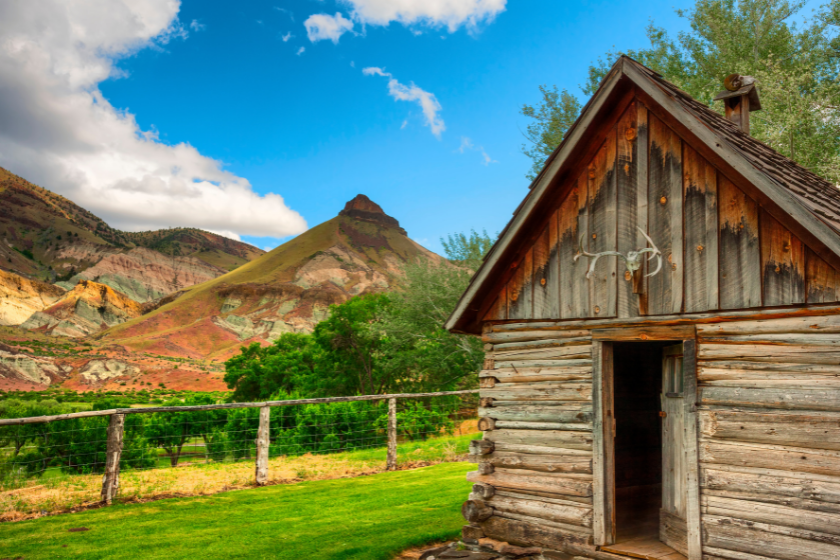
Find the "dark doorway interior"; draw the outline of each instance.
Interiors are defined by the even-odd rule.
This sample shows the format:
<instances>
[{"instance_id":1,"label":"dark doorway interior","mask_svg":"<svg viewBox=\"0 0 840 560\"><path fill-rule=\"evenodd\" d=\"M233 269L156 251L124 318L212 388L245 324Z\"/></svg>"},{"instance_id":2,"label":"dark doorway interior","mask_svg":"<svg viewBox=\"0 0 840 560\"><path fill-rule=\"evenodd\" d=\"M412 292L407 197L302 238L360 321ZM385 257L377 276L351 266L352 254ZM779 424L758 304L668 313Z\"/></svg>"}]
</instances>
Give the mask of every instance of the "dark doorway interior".
<instances>
[{"instance_id":1,"label":"dark doorway interior","mask_svg":"<svg viewBox=\"0 0 840 560\"><path fill-rule=\"evenodd\" d=\"M628 539L659 535L659 514L662 502L662 429L659 413L661 409L660 396L662 388L662 349L674 342L616 342L614 346L614 407L616 424L615 443L616 544Z\"/></svg>"}]
</instances>

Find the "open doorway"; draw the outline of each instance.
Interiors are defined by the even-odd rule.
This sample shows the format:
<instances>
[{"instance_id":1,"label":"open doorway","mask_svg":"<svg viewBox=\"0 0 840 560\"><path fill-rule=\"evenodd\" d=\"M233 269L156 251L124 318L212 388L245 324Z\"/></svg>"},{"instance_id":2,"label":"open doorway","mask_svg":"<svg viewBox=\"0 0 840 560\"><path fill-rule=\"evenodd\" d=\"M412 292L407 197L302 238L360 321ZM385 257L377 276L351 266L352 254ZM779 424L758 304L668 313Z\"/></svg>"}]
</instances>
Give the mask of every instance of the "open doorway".
<instances>
[{"instance_id":1,"label":"open doorway","mask_svg":"<svg viewBox=\"0 0 840 560\"><path fill-rule=\"evenodd\" d=\"M683 503L685 492L683 457L683 387L682 344L679 340L651 342L613 342L613 407L615 422L614 448L615 544L604 547L605 551L645 558L685 558L676 551L685 552L685 516Z\"/></svg>"}]
</instances>

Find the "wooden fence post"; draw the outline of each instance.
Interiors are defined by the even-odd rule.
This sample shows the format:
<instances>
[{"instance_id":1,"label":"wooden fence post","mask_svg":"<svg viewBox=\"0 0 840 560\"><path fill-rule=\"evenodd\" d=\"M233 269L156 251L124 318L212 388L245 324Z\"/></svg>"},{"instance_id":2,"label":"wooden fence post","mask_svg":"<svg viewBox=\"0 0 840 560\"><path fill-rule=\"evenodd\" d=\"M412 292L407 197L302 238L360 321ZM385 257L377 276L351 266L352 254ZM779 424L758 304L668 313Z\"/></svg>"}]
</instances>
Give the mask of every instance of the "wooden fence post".
<instances>
[{"instance_id":1,"label":"wooden fence post","mask_svg":"<svg viewBox=\"0 0 840 560\"><path fill-rule=\"evenodd\" d=\"M270 407L265 406L260 408L259 425L256 442L257 446L256 455L256 472L255 477L257 486L266 484L268 475L269 444L270 428Z\"/></svg>"},{"instance_id":2,"label":"wooden fence post","mask_svg":"<svg viewBox=\"0 0 840 560\"><path fill-rule=\"evenodd\" d=\"M397 460L397 419L396 410L397 398L390 398L388 401L388 438L387 461L386 470L391 471L396 470Z\"/></svg>"},{"instance_id":3,"label":"wooden fence post","mask_svg":"<svg viewBox=\"0 0 840 560\"><path fill-rule=\"evenodd\" d=\"M120 460L123 447L124 425L125 417L123 414L114 414L110 416L107 432L107 441L105 471L102 484L101 497L102 502L106 504L110 504L117 494L119 486L119 482Z\"/></svg>"}]
</instances>

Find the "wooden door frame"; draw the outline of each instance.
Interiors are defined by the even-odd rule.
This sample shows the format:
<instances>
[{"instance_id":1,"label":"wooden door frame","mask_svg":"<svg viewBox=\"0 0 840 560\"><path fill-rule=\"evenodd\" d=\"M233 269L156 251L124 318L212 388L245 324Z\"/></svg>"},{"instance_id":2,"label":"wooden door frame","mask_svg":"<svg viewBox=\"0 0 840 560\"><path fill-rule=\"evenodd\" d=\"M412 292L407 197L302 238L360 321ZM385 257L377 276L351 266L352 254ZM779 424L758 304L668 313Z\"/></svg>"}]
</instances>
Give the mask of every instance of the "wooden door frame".
<instances>
[{"instance_id":1,"label":"wooden door frame","mask_svg":"<svg viewBox=\"0 0 840 560\"><path fill-rule=\"evenodd\" d=\"M593 520L594 544L601 546L615 544L615 451L614 384L613 342L621 342L666 340L683 341L685 426L684 437L687 476L686 487L686 513L688 560L702 560L701 522L699 492L699 467L697 393L697 348L695 327L691 325L675 327L639 328L635 327L598 329L592 330L593 346Z\"/></svg>"}]
</instances>

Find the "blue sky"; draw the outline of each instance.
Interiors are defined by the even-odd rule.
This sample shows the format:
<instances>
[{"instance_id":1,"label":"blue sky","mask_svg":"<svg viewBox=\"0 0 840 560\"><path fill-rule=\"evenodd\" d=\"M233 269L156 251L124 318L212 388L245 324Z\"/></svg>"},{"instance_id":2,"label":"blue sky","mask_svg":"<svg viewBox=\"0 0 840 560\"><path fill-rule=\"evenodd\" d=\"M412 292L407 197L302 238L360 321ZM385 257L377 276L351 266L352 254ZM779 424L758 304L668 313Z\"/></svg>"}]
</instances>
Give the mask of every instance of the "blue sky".
<instances>
[{"instance_id":1,"label":"blue sky","mask_svg":"<svg viewBox=\"0 0 840 560\"><path fill-rule=\"evenodd\" d=\"M110 159L124 161L141 152L154 168L161 146L193 146L202 165L213 159L241 183L246 181L259 197L234 211L240 217L230 223L202 221L204 215L223 214L226 198L195 206L165 198L167 189L176 190L165 176L157 187L139 186L152 172L137 172L137 180L119 178L120 167L92 163L77 174L66 161L49 176L36 159L14 158L11 167L21 175L63 193L126 230L184 224L230 232L262 248L273 248L304 226L272 229L272 214L278 223L290 219L278 201L258 198L274 192L311 227L336 215L347 200L363 192L402 223L412 238L440 253L439 237L473 228L494 233L502 229L527 190L529 161L521 152L527 120L518 113L523 103L537 102L539 84L555 84L578 94L589 64L609 50L646 46L644 30L650 19L674 32L685 27L673 10L691 3L657 0L642 2L487 1L500 9L473 25L441 17L377 25L372 12L359 16L360 4L377 5L377 0L286 0L238 2L186 0L147 25L141 33L126 25L126 38L104 36L121 24L116 19L101 31L103 48L95 53L80 50L79 65L89 59L104 66L106 74L86 78L86 89L64 84L69 96L101 91L100 107L111 107L116 119L129 120L146 144L114 155L103 147ZM434 133L417 101L395 99L389 92L389 77L362 70L377 67L407 89L413 84L440 104L437 116L445 128ZM315 14L338 14L354 28L334 40L311 41L304 22ZM8 166L15 153L0 140L0 165ZM93 190L80 191L70 183L74 177L87 177ZM228 179L203 170L208 189ZM139 191L159 199L120 198L122 192L137 196ZM249 207L262 226L248 229ZM181 165L175 155L159 164L161 168ZM453 4L476 4L475 0L453 0ZM74 23L73 13L57 25ZM102 50L115 53L103 59Z\"/></svg>"}]
</instances>

